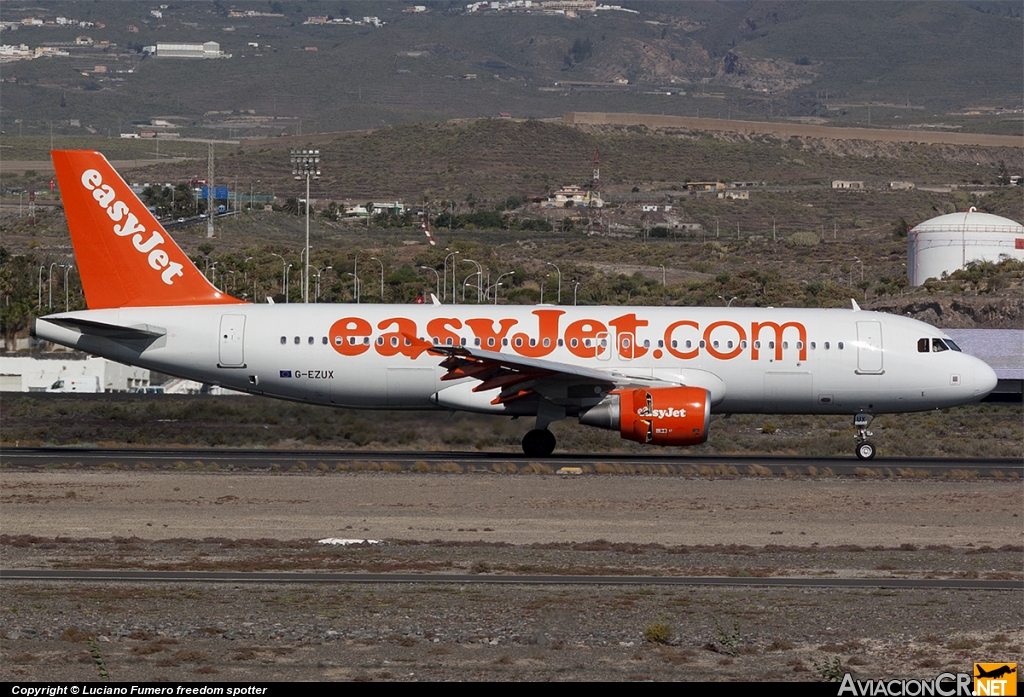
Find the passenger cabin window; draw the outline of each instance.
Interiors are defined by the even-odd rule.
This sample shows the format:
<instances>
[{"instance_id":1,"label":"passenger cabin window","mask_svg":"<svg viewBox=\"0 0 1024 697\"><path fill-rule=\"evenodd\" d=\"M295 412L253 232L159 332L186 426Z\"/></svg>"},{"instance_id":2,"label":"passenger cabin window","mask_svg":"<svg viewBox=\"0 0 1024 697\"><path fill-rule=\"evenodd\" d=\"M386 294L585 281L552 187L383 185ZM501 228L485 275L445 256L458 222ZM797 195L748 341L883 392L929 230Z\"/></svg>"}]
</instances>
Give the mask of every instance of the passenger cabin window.
<instances>
[{"instance_id":1,"label":"passenger cabin window","mask_svg":"<svg viewBox=\"0 0 1024 697\"><path fill-rule=\"evenodd\" d=\"M284 345L287 343L287 337L283 336L280 338L280 342L283 346Z\"/></svg>"},{"instance_id":2,"label":"passenger cabin window","mask_svg":"<svg viewBox=\"0 0 1024 697\"><path fill-rule=\"evenodd\" d=\"M299 336L295 336L294 339L294 343L295 345L299 345L301 343L301 339Z\"/></svg>"},{"instance_id":3,"label":"passenger cabin window","mask_svg":"<svg viewBox=\"0 0 1024 697\"><path fill-rule=\"evenodd\" d=\"M328 337L324 336L323 338L322 336L322 344L324 345L328 345Z\"/></svg>"},{"instance_id":4,"label":"passenger cabin window","mask_svg":"<svg viewBox=\"0 0 1024 697\"><path fill-rule=\"evenodd\" d=\"M315 337L309 336L308 339L308 345L313 345L315 341L314 338Z\"/></svg>"}]
</instances>

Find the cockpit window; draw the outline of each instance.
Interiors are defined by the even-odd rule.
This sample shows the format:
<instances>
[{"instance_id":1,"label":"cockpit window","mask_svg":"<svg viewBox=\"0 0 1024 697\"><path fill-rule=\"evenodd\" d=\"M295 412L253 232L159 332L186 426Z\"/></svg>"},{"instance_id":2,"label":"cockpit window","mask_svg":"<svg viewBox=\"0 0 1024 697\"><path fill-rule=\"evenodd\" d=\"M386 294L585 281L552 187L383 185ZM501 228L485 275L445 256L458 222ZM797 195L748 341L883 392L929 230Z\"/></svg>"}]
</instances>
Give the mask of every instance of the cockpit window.
<instances>
[{"instance_id":1,"label":"cockpit window","mask_svg":"<svg viewBox=\"0 0 1024 697\"><path fill-rule=\"evenodd\" d=\"M960 348L955 342L950 339L944 339L945 343L953 350L957 352L963 352Z\"/></svg>"},{"instance_id":2,"label":"cockpit window","mask_svg":"<svg viewBox=\"0 0 1024 697\"><path fill-rule=\"evenodd\" d=\"M930 343L928 338L920 338L917 343L917 348L918 352L926 353L930 351L929 350Z\"/></svg>"},{"instance_id":3,"label":"cockpit window","mask_svg":"<svg viewBox=\"0 0 1024 697\"><path fill-rule=\"evenodd\" d=\"M932 340L932 352L939 352L948 350L948 346L947 346L942 339L934 338Z\"/></svg>"}]
</instances>

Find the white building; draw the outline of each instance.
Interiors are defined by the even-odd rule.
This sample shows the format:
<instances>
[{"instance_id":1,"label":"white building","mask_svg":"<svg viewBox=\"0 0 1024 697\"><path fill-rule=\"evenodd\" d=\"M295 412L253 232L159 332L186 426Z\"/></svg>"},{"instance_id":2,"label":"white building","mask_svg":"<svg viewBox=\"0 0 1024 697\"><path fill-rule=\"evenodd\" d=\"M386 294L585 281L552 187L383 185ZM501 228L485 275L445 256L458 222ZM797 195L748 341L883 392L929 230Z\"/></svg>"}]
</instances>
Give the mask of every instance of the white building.
<instances>
[{"instance_id":1,"label":"white building","mask_svg":"<svg viewBox=\"0 0 1024 697\"><path fill-rule=\"evenodd\" d=\"M72 354L59 358L41 358L30 356L3 355L0 359L0 392L42 392L60 379L97 376L100 387L104 392L125 392L147 387L150 383L150 370L128 366L98 357L86 356L82 354Z\"/></svg>"},{"instance_id":2,"label":"white building","mask_svg":"<svg viewBox=\"0 0 1024 697\"><path fill-rule=\"evenodd\" d=\"M966 267L969 262L978 261L998 262L1003 255L1016 259L1024 260L1024 226L1012 220L991 214L978 212L972 207L966 212L959 212L936 217L919 224L908 232L908 278L912 286L920 286L929 278L941 278L944 273L949 273Z\"/></svg>"},{"instance_id":3,"label":"white building","mask_svg":"<svg viewBox=\"0 0 1024 697\"><path fill-rule=\"evenodd\" d=\"M602 208L604 203L599 193L584 189L577 185L568 185L555 192L553 196L548 199L545 207L563 207L571 201L573 206L591 207Z\"/></svg>"},{"instance_id":4,"label":"white building","mask_svg":"<svg viewBox=\"0 0 1024 697\"><path fill-rule=\"evenodd\" d=\"M195 43L157 43L155 54L156 58L215 58L230 57L230 54L223 54L218 42L210 41L201 44Z\"/></svg>"}]
</instances>

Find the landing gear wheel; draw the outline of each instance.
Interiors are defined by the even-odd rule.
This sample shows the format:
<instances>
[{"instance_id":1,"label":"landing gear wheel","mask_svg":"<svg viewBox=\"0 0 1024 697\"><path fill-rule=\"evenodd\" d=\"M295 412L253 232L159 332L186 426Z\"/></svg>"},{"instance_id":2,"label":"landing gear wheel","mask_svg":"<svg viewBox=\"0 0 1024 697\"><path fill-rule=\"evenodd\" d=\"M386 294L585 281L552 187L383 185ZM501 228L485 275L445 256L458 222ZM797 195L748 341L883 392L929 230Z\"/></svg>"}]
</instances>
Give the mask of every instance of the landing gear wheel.
<instances>
[{"instance_id":1,"label":"landing gear wheel","mask_svg":"<svg viewBox=\"0 0 1024 697\"><path fill-rule=\"evenodd\" d=\"M858 444L856 450L857 458L863 460L869 460L873 459L876 453L876 448L871 442L865 441Z\"/></svg>"},{"instance_id":2,"label":"landing gear wheel","mask_svg":"<svg viewBox=\"0 0 1024 697\"><path fill-rule=\"evenodd\" d=\"M524 437L522 443L523 452L528 456L535 457L545 457L551 455L556 445L556 440L553 434L547 429L535 429L528 432Z\"/></svg>"}]
</instances>

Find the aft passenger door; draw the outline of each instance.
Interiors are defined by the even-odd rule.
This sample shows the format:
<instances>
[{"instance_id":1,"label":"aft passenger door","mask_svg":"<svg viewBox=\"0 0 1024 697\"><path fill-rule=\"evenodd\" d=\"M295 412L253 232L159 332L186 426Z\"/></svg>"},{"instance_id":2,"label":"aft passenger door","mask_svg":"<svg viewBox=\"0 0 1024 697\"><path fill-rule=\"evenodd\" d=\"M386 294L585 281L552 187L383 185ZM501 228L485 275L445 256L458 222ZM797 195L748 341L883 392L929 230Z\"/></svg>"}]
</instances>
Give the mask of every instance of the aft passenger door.
<instances>
[{"instance_id":1,"label":"aft passenger door","mask_svg":"<svg viewBox=\"0 0 1024 697\"><path fill-rule=\"evenodd\" d=\"M238 368L245 367L244 358L244 337L245 315L231 314L226 314L221 317L219 337L219 358L218 367L227 368Z\"/></svg>"}]
</instances>

